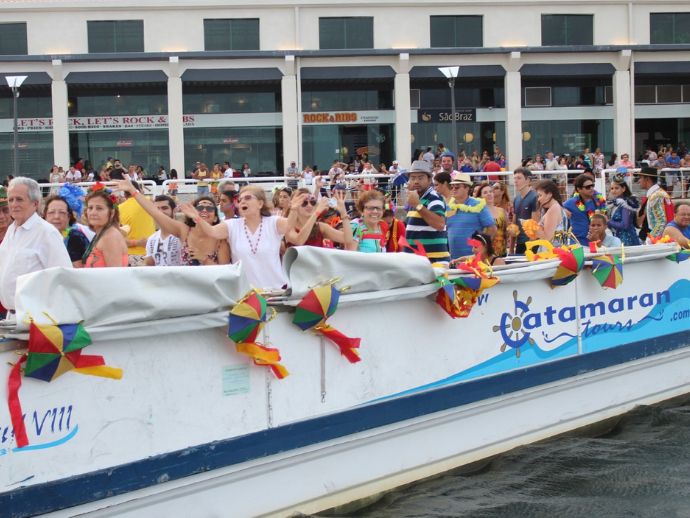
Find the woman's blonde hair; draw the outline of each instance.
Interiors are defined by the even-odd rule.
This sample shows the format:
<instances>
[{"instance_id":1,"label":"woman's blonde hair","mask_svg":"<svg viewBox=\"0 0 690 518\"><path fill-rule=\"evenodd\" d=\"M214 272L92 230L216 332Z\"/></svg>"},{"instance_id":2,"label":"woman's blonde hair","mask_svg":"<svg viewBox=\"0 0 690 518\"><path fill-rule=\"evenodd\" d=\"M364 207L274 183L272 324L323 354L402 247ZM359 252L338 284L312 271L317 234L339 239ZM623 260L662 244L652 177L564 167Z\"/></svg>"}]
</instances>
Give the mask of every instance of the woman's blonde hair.
<instances>
[{"instance_id":1,"label":"woman's blonde hair","mask_svg":"<svg viewBox=\"0 0 690 518\"><path fill-rule=\"evenodd\" d=\"M263 202L260 212L261 216L271 216L271 210L272 206L268 199L267 199L265 191L259 186L255 185L246 185L240 189L240 197L243 193L247 192L255 196L258 200Z\"/></svg>"}]
</instances>

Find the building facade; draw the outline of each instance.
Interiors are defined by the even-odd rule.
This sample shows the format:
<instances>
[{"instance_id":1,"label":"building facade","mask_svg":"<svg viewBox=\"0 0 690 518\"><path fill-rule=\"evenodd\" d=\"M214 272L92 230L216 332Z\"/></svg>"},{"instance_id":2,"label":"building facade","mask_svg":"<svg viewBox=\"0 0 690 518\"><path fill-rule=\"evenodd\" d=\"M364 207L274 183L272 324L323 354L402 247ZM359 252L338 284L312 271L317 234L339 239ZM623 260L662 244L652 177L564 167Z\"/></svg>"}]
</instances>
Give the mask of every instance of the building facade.
<instances>
[{"instance_id":1,"label":"building facade","mask_svg":"<svg viewBox=\"0 0 690 518\"><path fill-rule=\"evenodd\" d=\"M346 5L306 2L213 3L205 1L30 0L0 3L0 165L0 175L13 174L13 102L5 76L26 75L17 101L19 174L45 178L52 163L65 166L82 157L98 165L113 156L155 172L160 164L187 173L197 160L209 163L230 161L236 168L247 162L254 173L282 172L290 161L326 168L332 161L366 152L375 164L398 160L405 167L419 150L440 145L466 152L501 149L511 168L517 167L523 157L545 152L580 154L585 147L638 156L646 147L690 142L690 5L685 1L580 1L501 0L408 3L403 1L350 2ZM459 75L452 90L438 68L459 65ZM451 93L455 96L457 142L452 142Z\"/></svg>"}]
</instances>

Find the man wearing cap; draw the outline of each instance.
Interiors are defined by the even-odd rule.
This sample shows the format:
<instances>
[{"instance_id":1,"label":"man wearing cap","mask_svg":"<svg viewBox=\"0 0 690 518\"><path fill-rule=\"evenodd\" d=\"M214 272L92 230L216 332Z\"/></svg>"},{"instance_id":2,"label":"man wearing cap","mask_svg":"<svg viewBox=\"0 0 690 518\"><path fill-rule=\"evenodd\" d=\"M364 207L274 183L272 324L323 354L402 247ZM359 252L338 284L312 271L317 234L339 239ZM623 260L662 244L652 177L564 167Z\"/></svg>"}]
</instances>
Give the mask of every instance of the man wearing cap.
<instances>
[{"instance_id":1,"label":"man wearing cap","mask_svg":"<svg viewBox=\"0 0 690 518\"><path fill-rule=\"evenodd\" d=\"M640 187L646 190L646 201L644 204L644 212L646 219L646 224L649 229L647 236L651 238L657 238L661 237L669 221L673 219L670 215L673 207L670 195L658 185L658 173L656 168L652 167L643 167L638 174Z\"/></svg>"},{"instance_id":2,"label":"man wearing cap","mask_svg":"<svg viewBox=\"0 0 690 518\"><path fill-rule=\"evenodd\" d=\"M470 197L469 193L473 183L471 177L466 173L456 172L452 177L450 184L451 194L447 216L448 239L451 257L454 259L472 254L472 247L467 242L475 232L482 232L492 237L497 231L496 222L490 210L486 205L486 200Z\"/></svg>"},{"instance_id":3,"label":"man wearing cap","mask_svg":"<svg viewBox=\"0 0 690 518\"><path fill-rule=\"evenodd\" d=\"M15 220L9 227L0 246L0 303L9 310L15 310L15 295L17 278L22 275L57 266L72 268L72 263L60 233L54 226L38 216L37 211L42 199L39 185L34 179L18 177L9 182L8 195L9 214Z\"/></svg>"},{"instance_id":4,"label":"man wearing cap","mask_svg":"<svg viewBox=\"0 0 690 518\"><path fill-rule=\"evenodd\" d=\"M0 186L0 243L2 242L6 234L8 228L12 221L9 213L9 209L7 197L7 191L4 187Z\"/></svg>"},{"instance_id":5,"label":"man wearing cap","mask_svg":"<svg viewBox=\"0 0 690 518\"><path fill-rule=\"evenodd\" d=\"M444 201L433 189L432 180L431 164L423 160L418 160L413 162L407 174L409 179L407 204L410 208L407 214L405 237L410 245L416 248L422 244L429 260L433 263L445 263L449 262L448 240L446 229L446 205ZM407 248L405 251L410 252Z\"/></svg>"}]
</instances>

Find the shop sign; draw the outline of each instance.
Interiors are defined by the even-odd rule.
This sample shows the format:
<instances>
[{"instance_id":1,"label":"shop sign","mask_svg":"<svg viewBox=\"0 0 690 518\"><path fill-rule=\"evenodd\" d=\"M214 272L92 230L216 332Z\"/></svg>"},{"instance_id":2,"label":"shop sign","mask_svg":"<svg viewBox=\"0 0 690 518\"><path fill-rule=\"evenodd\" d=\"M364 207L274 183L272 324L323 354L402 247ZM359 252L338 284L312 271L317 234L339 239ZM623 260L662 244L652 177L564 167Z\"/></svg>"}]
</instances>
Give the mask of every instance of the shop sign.
<instances>
[{"instance_id":1,"label":"shop sign","mask_svg":"<svg viewBox=\"0 0 690 518\"><path fill-rule=\"evenodd\" d=\"M303 124L380 124L382 123L387 124L395 122L395 112L392 110L371 110L369 111L337 112L315 112L303 113Z\"/></svg>"},{"instance_id":2,"label":"shop sign","mask_svg":"<svg viewBox=\"0 0 690 518\"><path fill-rule=\"evenodd\" d=\"M441 110L418 110L418 123L436 123L451 122L453 119L453 112L449 109L445 109ZM455 122L476 122L476 108L456 108L455 113Z\"/></svg>"},{"instance_id":3,"label":"shop sign","mask_svg":"<svg viewBox=\"0 0 690 518\"><path fill-rule=\"evenodd\" d=\"M133 144L133 139L119 139L116 143L117 148L118 147L132 147L134 143Z\"/></svg>"},{"instance_id":4,"label":"shop sign","mask_svg":"<svg viewBox=\"0 0 690 518\"><path fill-rule=\"evenodd\" d=\"M223 144L234 144L239 142L239 139L237 138L231 137L227 137L223 139Z\"/></svg>"}]
</instances>

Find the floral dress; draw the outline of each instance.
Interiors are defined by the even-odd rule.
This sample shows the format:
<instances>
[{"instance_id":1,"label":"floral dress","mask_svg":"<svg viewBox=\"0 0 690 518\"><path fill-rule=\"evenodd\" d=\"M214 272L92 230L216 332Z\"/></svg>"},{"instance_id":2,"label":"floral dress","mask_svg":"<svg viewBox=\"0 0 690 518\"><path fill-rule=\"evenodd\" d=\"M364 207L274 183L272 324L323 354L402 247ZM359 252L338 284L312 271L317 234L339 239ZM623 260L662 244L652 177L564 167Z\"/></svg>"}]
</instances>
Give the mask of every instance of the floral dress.
<instances>
[{"instance_id":1,"label":"floral dress","mask_svg":"<svg viewBox=\"0 0 690 518\"><path fill-rule=\"evenodd\" d=\"M608 225L611 228L613 235L619 238L624 246L635 246L641 244L635 225L636 216L640 205L638 200L633 196L625 199L619 198L608 201L608 207L610 218Z\"/></svg>"}]
</instances>

